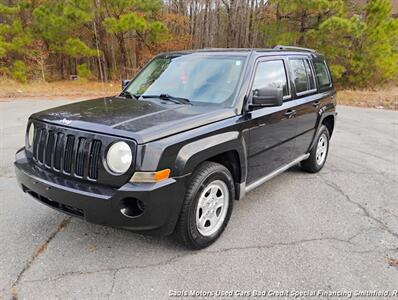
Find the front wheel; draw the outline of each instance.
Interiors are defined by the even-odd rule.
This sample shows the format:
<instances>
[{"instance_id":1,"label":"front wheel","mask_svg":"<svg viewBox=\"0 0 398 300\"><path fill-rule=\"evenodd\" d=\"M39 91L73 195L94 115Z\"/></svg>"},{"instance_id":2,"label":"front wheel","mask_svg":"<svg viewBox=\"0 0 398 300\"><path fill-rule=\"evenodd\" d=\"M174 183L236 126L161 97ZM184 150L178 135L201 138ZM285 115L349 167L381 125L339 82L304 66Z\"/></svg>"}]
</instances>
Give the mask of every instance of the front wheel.
<instances>
[{"instance_id":1,"label":"front wheel","mask_svg":"<svg viewBox=\"0 0 398 300\"><path fill-rule=\"evenodd\" d=\"M322 125L316 137L316 143L310 153L309 158L301 162L301 167L306 171L311 173L315 173L320 171L323 167L326 161L328 155L330 135L328 130L326 126Z\"/></svg>"},{"instance_id":2,"label":"front wheel","mask_svg":"<svg viewBox=\"0 0 398 300\"><path fill-rule=\"evenodd\" d=\"M235 194L233 177L227 168L220 164L206 161L199 166L192 175L188 185L182 209L175 233L178 239L189 248L194 249L201 249L206 247L215 242L224 230L230 218L232 212L234 195Z\"/></svg>"}]
</instances>

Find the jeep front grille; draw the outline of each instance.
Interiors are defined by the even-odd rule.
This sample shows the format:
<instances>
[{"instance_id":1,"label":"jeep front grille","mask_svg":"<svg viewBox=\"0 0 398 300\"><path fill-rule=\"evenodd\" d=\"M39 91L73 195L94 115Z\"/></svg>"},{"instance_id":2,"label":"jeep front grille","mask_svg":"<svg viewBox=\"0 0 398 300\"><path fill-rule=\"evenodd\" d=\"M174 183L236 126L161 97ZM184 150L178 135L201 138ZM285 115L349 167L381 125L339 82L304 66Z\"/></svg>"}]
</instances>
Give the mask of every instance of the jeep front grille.
<instances>
[{"instance_id":1,"label":"jeep front grille","mask_svg":"<svg viewBox=\"0 0 398 300\"><path fill-rule=\"evenodd\" d=\"M36 127L35 136L33 145L33 159L41 165L54 171L81 178L86 178L94 180L98 179L98 166L100 159L100 154L102 143L100 140L77 136L60 132L56 132L56 130L49 130L45 127Z\"/></svg>"},{"instance_id":2,"label":"jeep front grille","mask_svg":"<svg viewBox=\"0 0 398 300\"><path fill-rule=\"evenodd\" d=\"M135 167L136 141L121 137L117 137L105 134L86 131L35 120L30 120L31 126L34 126L34 137L32 145L27 145L26 151L28 159L41 169L58 175L64 177L93 182L114 187L119 187L129 181L134 172ZM116 141L124 141L130 146L133 156L133 162L129 170L124 174L114 174L108 170L105 161L106 152L109 146Z\"/></svg>"}]
</instances>

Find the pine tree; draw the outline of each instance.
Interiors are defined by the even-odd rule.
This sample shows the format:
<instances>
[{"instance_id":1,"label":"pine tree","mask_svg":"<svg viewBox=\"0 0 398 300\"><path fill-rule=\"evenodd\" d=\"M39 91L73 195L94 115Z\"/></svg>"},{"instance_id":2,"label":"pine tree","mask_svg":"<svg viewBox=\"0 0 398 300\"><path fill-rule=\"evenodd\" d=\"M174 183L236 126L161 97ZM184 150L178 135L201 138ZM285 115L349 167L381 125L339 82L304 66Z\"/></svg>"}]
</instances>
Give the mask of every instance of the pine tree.
<instances>
[{"instance_id":1,"label":"pine tree","mask_svg":"<svg viewBox=\"0 0 398 300\"><path fill-rule=\"evenodd\" d=\"M366 86L383 83L394 78L397 79L398 73L398 19L392 19L392 5L390 0L369 0L365 8L364 29L360 44L353 61L354 65L353 75L351 79L352 84L358 86Z\"/></svg>"},{"instance_id":2,"label":"pine tree","mask_svg":"<svg viewBox=\"0 0 398 300\"><path fill-rule=\"evenodd\" d=\"M113 34L116 39L121 54L119 64L121 67L128 62L128 57L125 40L129 34L134 40L138 39L143 44L150 48L149 42L161 41L163 38L167 37L167 29L164 24L154 19L154 15L161 9L161 2L158 0L106 0L105 5L106 11L109 15L103 20L103 25L108 33ZM122 78L127 76L124 68L121 69ZM131 65L135 66L135 62Z\"/></svg>"},{"instance_id":3,"label":"pine tree","mask_svg":"<svg viewBox=\"0 0 398 300\"><path fill-rule=\"evenodd\" d=\"M33 32L36 38L43 39L49 51L60 56L64 55L74 59L74 72L76 75L76 69L79 59L86 57L92 57L98 55L97 51L86 44L83 40L85 31L87 24L91 22L93 17L92 10L91 1L83 0L70 0L66 1L54 0L44 2L33 11ZM64 77L63 67L61 64L61 77Z\"/></svg>"},{"instance_id":4,"label":"pine tree","mask_svg":"<svg viewBox=\"0 0 398 300\"><path fill-rule=\"evenodd\" d=\"M315 29L308 32L305 38L305 44L308 46L316 49L327 57L329 65L331 69L334 80L338 82L346 82L353 69L353 61L357 54L357 50L360 44L360 39L363 34L364 26L358 17L347 18L343 16L334 16L321 23L318 29Z\"/></svg>"},{"instance_id":5,"label":"pine tree","mask_svg":"<svg viewBox=\"0 0 398 300\"><path fill-rule=\"evenodd\" d=\"M262 28L265 35L267 45L272 46L278 44L300 45L304 45L306 33L310 30L315 29L326 19L341 13L344 7L344 0L270 0L269 2L275 13L274 17L263 24Z\"/></svg>"},{"instance_id":6,"label":"pine tree","mask_svg":"<svg viewBox=\"0 0 398 300\"><path fill-rule=\"evenodd\" d=\"M306 36L306 44L311 46L317 49L327 57L330 64L334 78L342 85L354 87L367 87L385 83L398 78L398 20L391 17L391 3L387 0L369 0L363 13L349 18L344 14L330 18L321 23L318 29L309 31Z\"/></svg>"},{"instance_id":7,"label":"pine tree","mask_svg":"<svg viewBox=\"0 0 398 300\"><path fill-rule=\"evenodd\" d=\"M27 68L23 60L28 46L32 41L30 33L23 27L22 23L18 17L19 12L21 11L22 7L18 6L6 6L0 3L0 14L1 18L0 27L0 71L2 74L6 74L17 80L24 82L27 80Z\"/></svg>"}]
</instances>

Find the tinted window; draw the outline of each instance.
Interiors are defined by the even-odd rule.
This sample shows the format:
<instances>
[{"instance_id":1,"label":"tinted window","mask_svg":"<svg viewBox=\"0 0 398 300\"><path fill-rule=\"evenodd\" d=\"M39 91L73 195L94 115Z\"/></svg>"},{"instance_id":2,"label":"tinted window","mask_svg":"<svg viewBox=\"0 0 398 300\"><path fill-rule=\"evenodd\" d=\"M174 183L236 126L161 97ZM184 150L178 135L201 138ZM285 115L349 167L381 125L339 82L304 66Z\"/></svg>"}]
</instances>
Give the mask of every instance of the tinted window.
<instances>
[{"instance_id":1,"label":"tinted window","mask_svg":"<svg viewBox=\"0 0 398 300\"><path fill-rule=\"evenodd\" d=\"M304 60L300 59L292 59L294 60L290 60L290 63L296 90L297 94L308 90L308 80L306 70L306 68L304 64Z\"/></svg>"},{"instance_id":2,"label":"tinted window","mask_svg":"<svg viewBox=\"0 0 398 300\"><path fill-rule=\"evenodd\" d=\"M290 95L287 82L287 77L283 60L276 60L274 61L270 61L260 62L258 65L255 76L253 84L253 90L261 88L273 87L276 88L283 88L283 95L286 96Z\"/></svg>"},{"instance_id":3,"label":"tinted window","mask_svg":"<svg viewBox=\"0 0 398 300\"><path fill-rule=\"evenodd\" d=\"M291 59L290 64L293 76L293 79L295 83L296 91L297 94L311 90L315 90L315 81L314 77L309 61L306 59Z\"/></svg>"},{"instance_id":4,"label":"tinted window","mask_svg":"<svg viewBox=\"0 0 398 300\"><path fill-rule=\"evenodd\" d=\"M314 62L314 65L317 78L320 86L330 86L331 83L328 70L324 62Z\"/></svg>"},{"instance_id":5,"label":"tinted window","mask_svg":"<svg viewBox=\"0 0 398 300\"><path fill-rule=\"evenodd\" d=\"M306 70L308 76L309 82L309 89L311 90L316 88L315 85L315 81L313 73L310 65L309 60L305 60Z\"/></svg>"}]
</instances>

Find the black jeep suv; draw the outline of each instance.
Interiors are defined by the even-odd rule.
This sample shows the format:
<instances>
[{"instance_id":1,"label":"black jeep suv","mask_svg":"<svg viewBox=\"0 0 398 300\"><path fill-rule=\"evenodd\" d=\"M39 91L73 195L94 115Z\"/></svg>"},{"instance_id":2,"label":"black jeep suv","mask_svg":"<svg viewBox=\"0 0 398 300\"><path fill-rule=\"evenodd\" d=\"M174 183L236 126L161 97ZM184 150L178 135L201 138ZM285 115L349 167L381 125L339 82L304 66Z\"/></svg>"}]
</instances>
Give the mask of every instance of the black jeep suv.
<instances>
[{"instance_id":1,"label":"black jeep suv","mask_svg":"<svg viewBox=\"0 0 398 300\"><path fill-rule=\"evenodd\" d=\"M15 169L18 181L24 191L48 206L91 222L132 230L137 232L167 235L173 233L190 248L199 249L208 246L220 236L230 219L234 201L243 198L244 194L299 162L305 171L316 173L322 168L328 155L329 141L334 129L336 99L331 76L324 58L311 49L279 46L273 49L211 49L165 53L153 58L133 80L123 82L123 90L119 96L102 98L66 105L33 114L29 119L26 132L25 146L16 153Z\"/></svg>"}]
</instances>

